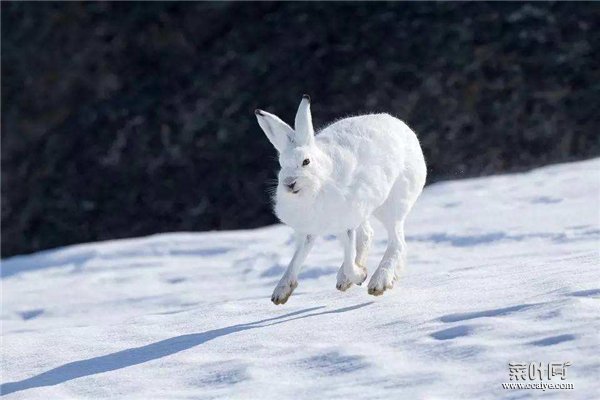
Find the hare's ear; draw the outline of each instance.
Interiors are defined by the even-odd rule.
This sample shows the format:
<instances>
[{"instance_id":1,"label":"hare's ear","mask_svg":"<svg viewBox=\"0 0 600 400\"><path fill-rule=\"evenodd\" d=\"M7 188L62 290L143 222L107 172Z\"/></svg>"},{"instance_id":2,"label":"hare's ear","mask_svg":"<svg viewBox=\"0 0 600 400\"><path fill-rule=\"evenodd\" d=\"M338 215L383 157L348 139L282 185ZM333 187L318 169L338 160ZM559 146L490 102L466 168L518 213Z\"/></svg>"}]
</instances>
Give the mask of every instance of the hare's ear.
<instances>
[{"instance_id":1,"label":"hare's ear","mask_svg":"<svg viewBox=\"0 0 600 400\"><path fill-rule=\"evenodd\" d=\"M306 93L303 97L296 114L295 121L295 125L296 141L300 144L308 144L314 140L314 132L310 107L310 97Z\"/></svg>"},{"instance_id":2,"label":"hare's ear","mask_svg":"<svg viewBox=\"0 0 600 400\"><path fill-rule=\"evenodd\" d=\"M258 109L254 111L260 126L270 141L279 152L282 152L293 141L294 133L293 129L279 118L276 116L267 112Z\"/></svg>"}]
</instances>

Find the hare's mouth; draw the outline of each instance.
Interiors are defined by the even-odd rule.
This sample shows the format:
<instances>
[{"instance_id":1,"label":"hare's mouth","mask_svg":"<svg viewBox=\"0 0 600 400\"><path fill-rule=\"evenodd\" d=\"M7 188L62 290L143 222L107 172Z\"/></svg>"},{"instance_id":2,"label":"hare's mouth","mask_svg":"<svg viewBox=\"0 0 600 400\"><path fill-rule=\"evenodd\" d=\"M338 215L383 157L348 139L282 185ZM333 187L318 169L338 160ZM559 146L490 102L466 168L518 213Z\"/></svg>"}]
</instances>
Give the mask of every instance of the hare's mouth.
<instances>
[{"instance_id":1,"label":"hare's mouth","mask_svg":"<svg viewBox=\"0 0 600 400\"><path fill-rule=\"evenodd\" d=\"M289 183L285 183L285 188L286 186L287 191L293 194L297 194L300 190L298 187L296 180L293 181Z\"/></svg>"}]
</instances>

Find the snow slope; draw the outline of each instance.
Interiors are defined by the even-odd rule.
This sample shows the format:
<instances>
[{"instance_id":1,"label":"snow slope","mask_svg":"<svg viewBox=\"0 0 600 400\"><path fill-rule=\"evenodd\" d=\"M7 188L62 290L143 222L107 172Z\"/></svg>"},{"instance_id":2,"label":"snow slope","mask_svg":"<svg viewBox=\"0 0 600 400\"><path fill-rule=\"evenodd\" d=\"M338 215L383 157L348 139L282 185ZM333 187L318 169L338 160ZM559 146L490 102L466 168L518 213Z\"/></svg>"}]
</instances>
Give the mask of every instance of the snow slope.
<instances>
[{"instance_id":1,"label":"snow slope","mask_svg":"<svg viewBox=\"0 0 600 400\"><path fill-rule=\"evenodd\" d=\"M572 362L565 381L574 384L575 390L547 390L543 398L600 398L599 304L600 292L600 159L540 168L528 173L440 183L428 187L408 220L409 266L395 289L381 297L368 296L365 285L341 293L335 290L335 275L343 257L339 243L332 237L320 238L308 259L295 293L284 307L271 304L271 293L293 251L290 229L282 225L246 231L163 234L143 238L78 245L2 261L2 394L6 399L125 398L329 399L518 398L541 395L541 390L503 390L501 383L510 382L507 362ZM379 228L368 267L372 273L385 248L385 237Z\"/></svg>"}]
</instances>

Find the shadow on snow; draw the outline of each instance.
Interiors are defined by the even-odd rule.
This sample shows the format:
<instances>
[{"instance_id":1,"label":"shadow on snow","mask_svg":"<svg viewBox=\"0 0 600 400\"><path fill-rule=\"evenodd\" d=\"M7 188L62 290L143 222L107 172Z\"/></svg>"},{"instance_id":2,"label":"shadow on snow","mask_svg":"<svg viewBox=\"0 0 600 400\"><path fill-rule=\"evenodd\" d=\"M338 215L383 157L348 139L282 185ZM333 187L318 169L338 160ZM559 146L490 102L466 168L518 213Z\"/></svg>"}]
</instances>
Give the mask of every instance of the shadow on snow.
<instances>
[{"instance_id":1,"label":"shadow on snow","mask_svg":"<svg viewBox=\"0 0 600 400\"><path fill-rule=\"evenodd\" d=\"M360 304L328 311L314 312L309 314L305 313L324 308L324 306L314 307L263 320L216 329L200 333L181 335L143 346L124 350L102 356L72 362L20 381L5 383L0 386L0 396L32 388L55 385L78 378L96 374L120 369L154 360L186 350L217 338L238 332L253 329L266 327L304 318L350 311L370 305L372 301Z\"/></svg>"}]
</instances>

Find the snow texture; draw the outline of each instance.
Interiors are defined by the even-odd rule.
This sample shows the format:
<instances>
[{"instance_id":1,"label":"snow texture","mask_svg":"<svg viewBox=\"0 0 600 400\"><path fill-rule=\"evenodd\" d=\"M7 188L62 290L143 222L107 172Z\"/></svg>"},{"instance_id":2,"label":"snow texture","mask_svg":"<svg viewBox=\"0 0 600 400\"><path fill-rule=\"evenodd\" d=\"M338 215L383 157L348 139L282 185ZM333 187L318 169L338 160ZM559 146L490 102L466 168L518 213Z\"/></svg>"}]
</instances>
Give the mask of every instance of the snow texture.
<instances>
[{"instance_id":1,"label":"snow texture","mask_svg":"<svg viewBox=\"0 0 600 400\"><path fill-rule=\"evenodd\" d=\"M319 238L300 275L299 286L285 306L273 306L270 295L293 252L292 230L282 225L244 231L164 234L141 238L79 245L2 260L2 396L8 399L116 398L339 399L523 398L532 397L589 399L599 397L600 265L600 158L581 162L545 167L526 173L439 183L427 187L407 220L408 266L394 289L377 298L368 295L364 285L341 293L335 289L336 273L343 259L339 242L333 237ZM569 362L566 382L574 384L574 390L510 390L501 388L509 379L508 362ZM371 274L387 243L382 228L376 226L375 246L368 261Z\"/></svg>"}]
</instances>

